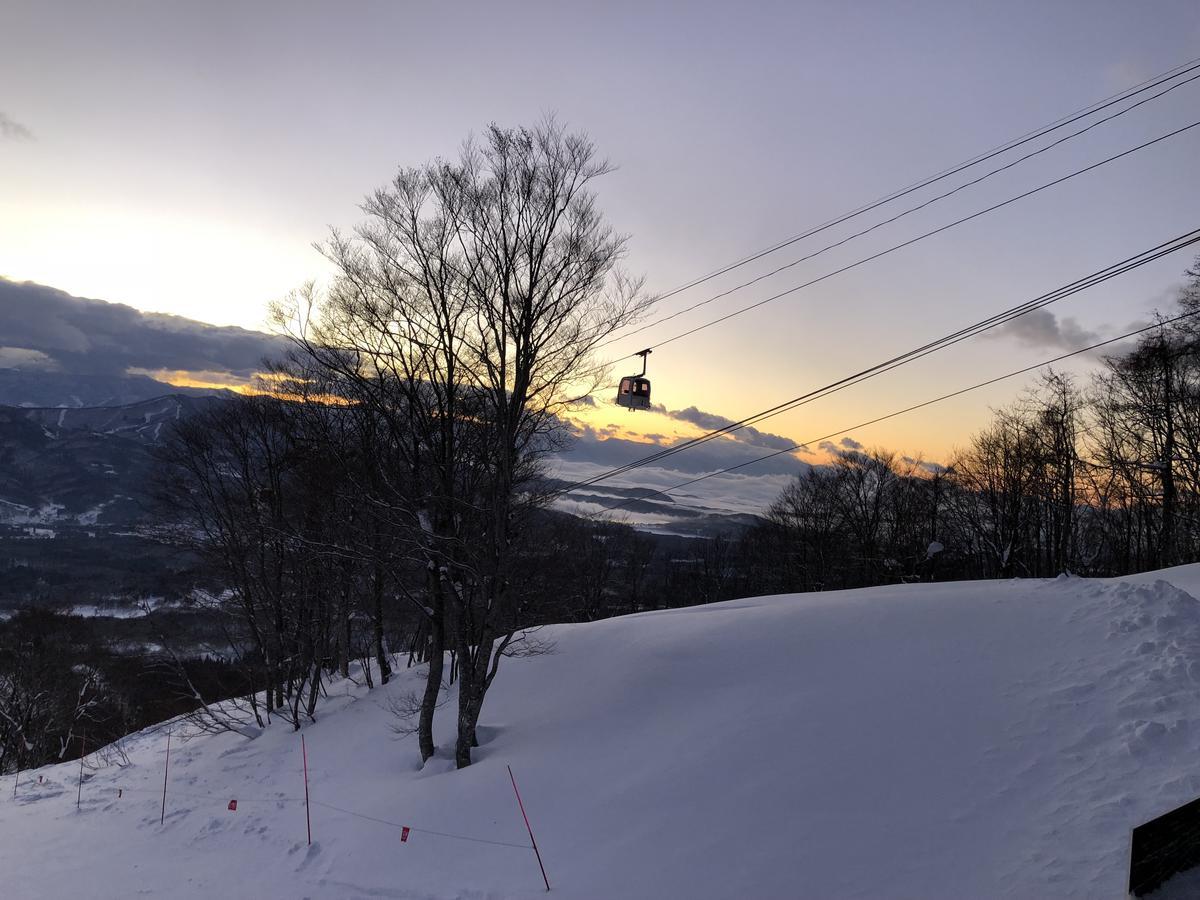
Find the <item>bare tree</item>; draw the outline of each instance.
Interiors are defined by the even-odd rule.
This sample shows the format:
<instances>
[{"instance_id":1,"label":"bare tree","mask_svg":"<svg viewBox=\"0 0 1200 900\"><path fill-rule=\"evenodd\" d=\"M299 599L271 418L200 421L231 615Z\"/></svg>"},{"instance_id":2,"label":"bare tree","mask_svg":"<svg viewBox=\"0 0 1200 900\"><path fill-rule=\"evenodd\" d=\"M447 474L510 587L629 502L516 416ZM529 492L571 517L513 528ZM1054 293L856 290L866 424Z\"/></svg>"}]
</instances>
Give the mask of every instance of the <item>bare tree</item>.
<instances>
[{"instance_id":1,"label":"bare tree","mask_svg":"<svg viewBox=\"0 0 1200 900\"><path fill-rule=\"evenodd\" d=\"M454 651L458 669L457 764L468 766L483 701L522 618L518 546L528 530L528 516L546 500L538 478L540 459L567 439L561 413L601 382L592 351L614 328L632 321L644 301L640 286L617 269L627 242L604 223L591 189L594 181L611 170L587 139L550 120L532 128L488 128L482 141L468 140L458 158L404 170L364 202L365 222L351 235L334 233L322 248L339 273L325 292L309 289L279 310L279 319L294 336L310 390L324 391L375 419L387 441L386 467L372 487L374 512L406 533L405 553L423 563L427 576L420 605L427 622L429 672L418 732L422 758L433 755L432 724L446 648Z\"/></svg>"},{"instance_id":2,"label":"bare tree","mask_svg":"<svg viewBox=\"0 0 1200 900\"><path fill-rule=\"evenodd\" d=\"M269 395L228 401L176 424L161 453L164 480L163 497L230 588L214 600L228 629L229 648L249 676L252 689L246 698L260 726L259 696L265 704L264 715L280 714L298 728L302 717L313 718L326 671L347 675L353 648L352 620L369 574L361 553L343 549L341 532L353 529L355 499L345 486L346 474L329 451L328 444L306 433L301 404Z\"/></svg>"}]
</instances>

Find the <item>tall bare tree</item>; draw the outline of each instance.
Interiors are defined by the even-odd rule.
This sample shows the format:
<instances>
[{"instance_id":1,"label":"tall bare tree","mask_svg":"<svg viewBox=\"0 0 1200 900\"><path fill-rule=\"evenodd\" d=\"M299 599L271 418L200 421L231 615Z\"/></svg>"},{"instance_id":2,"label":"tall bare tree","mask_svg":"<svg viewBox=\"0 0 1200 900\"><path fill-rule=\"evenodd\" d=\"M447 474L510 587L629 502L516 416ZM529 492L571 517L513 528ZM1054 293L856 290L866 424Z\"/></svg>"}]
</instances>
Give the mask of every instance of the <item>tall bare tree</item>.
<instances>
[{"instance_id":1,"label":"tall bare tree","mask_svg":"<svg viewBox=\"0 0 1200 900\"><path fill-rule=\"evenodd\" d=\"M406 552L423 561L427 575L421 607L427 620L430 664L418 735L425 760L433 754L432 719L442 681L443 651L453 648L459 672L456 763L468 766L484 699L521 621L520 572L514 569L530 512L544 502L538 463L567 438L561 414L602 380L593 352L614 329L635 319L645 300L640 284L618 270L627 240L605 224L591 188L610 168L587 138L549 120L531 128L488 127L481 140L468 140L458 158L404 169L363 203L366 220L351 234L333 233L322 249L338 271L328 289L304 291L277 312L295 338L308 389L326 392L372 417L386 437L386 467L374 486L372 508L407 533Z\"/></svg>"}]
</instances>

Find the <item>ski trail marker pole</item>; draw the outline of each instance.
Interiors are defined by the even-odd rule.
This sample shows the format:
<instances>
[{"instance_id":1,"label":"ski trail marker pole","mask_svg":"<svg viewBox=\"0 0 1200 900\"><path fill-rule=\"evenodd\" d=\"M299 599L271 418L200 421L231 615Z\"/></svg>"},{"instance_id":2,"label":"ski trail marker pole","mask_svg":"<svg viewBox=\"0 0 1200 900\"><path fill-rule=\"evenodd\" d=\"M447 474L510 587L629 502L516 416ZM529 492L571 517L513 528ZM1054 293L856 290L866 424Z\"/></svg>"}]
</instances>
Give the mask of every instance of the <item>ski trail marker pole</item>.
<instances>
[{"instance_id":1,"label":"ski trail marker pole","mask_svg":"<svg viewBox=\"0 0 1200 900\"><path fill-rule=\"evenodd\" d=\"M312 845L311 832L311 822L309 798L309 791L307 765L307 759L305 738L302 734L302 752L305 790L305 799L306 821L308 840L308 845Z\"/></svg>"},{"instance_id":2,"label":"ski trail marker pole","mask_svg":"<svg viewBox=\"0 0 1200 900\"><path fill-rule=\"evenodd\" d=\"M165 811L167 791L167 784L169 765L171 731L168 730L167 735L166 758L164 764L164 774L163 789L162 808L160 818L160 825L165 824Z\"/></svg>"},{"instance_id":3,"label":"ski trail marker pole","mask_svg":"<svg viewBox=\"0 0 1200 900\"><path fill-rule=\"evenodd\" d=\"M526 812L510 766L505 766L508 770L521 812L531 839L532 849L534 850L544 881L547 892L551 890L542 859Z\"/></svg>"},{"instance_id":4,"label":"ski trail marker pole","mask_svg":"<svg viewBox=\"0 0 1200 900\"><path fill-rule=\"evenodd\" d=\"M81 746L80 767L77 794L77 812L80 810L82 785L84 766L84 760L86 753L85 737L81 734Z\"/></svg>"}]
</instances>

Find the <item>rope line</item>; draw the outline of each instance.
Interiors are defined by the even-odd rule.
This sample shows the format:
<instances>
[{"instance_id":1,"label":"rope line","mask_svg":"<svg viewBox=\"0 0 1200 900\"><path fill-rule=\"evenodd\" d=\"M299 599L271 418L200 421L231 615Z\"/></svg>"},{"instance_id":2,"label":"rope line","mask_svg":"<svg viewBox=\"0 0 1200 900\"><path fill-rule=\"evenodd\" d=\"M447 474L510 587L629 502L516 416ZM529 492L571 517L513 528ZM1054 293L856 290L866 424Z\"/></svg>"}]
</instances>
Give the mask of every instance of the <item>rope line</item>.
<instances>
[{"instance_id":1,"label":"rope line","mask_svg":"<svg viewBox=\"0 0 1200 900\"><path fill-rule=\"evenodd\" d=\"M481 844L525 850L532 850L532 845L495 840L399 823L318 800L309 800L311 806L320 806L332 811L400 830L406 829L410 832ZM235 790L226 794L212 792L203 794L172 789L168 790L168 796L218 803L234 800L240 805L244 803L260 804L279 803L306 803L304 798L285 795L277 797L245 796ZM101 785L93 784L93 789L147 795L147 799L161 797L163 792L155 788L134 787L118 782ZM37 787L40 783L33 781L27 784ZM33 799L50 799L38 797Z\"/></svg>"},{"instance_id":2,"label":"rope line","mask_svg":"<svg viewBox=\"0 0 1200 900\"><path fill-rule=\"evenodd\" d=\"M526 850L532 849L531 845L526 845L480 838L458 834L404 825L342 808L320 801L313 800L313 804L338 812L399 829L407 828L412 832L427 834L460 840Z\"/></svg>"}]
</instances>

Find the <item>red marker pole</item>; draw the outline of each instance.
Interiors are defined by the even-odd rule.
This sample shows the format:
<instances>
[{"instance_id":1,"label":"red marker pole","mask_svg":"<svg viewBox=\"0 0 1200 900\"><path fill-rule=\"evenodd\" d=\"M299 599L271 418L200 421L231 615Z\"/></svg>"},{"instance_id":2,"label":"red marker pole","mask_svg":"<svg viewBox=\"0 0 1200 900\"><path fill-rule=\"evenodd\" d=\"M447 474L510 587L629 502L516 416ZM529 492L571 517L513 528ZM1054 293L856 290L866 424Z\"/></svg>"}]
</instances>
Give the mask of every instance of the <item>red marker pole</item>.
<instances>
[{"instance_id":1,"label":"red marker pole","mask_svg":"<svg viewBox=\"0 0 1200 900\"><path fill-rule=\"evenodd\" d=\"M169 729L167 735L166 757L164 765L164 777L163 788L162 809L160 817L160 825L165 824L165 811L169 765L170 745L171 733Z\"/></svg>"},{"instance_id":2,"label":"red marker pole","mask_svg":"<svg viewBox=\"0 0 1200 900\"><path fill-rule=\"evenodd\" d=\"M309 803L309 791L307 767L307 761L305 737L302 734L302 749L305 795L306 822L308 837L308 844L311 846L312 841L311 836L311 821Z\"/></svg>"},{"instance_id":3,"label":"red marker pole","mask_svg":"<svg viewBox=\"0 0 1200 900\"><path fill-rule=\"evenodd\" d=\"M81 745L80 768L77 795L77 813L80 809L82 784L84 766L85 748L85 738L81 733Z\"/></svg>"},{"instance_id":4,"label":"red marker pole","mask_svg":"<svg viewBox=\"0 0 1200 900\"><path fill-rule=\"evenodd\" d=\"M546 889L549 893L551 889L535 838L518 789L510 766L507 766L521 812L531 839L532 847L536 855L545 884Z\"/></svg>"}]
</instances>

